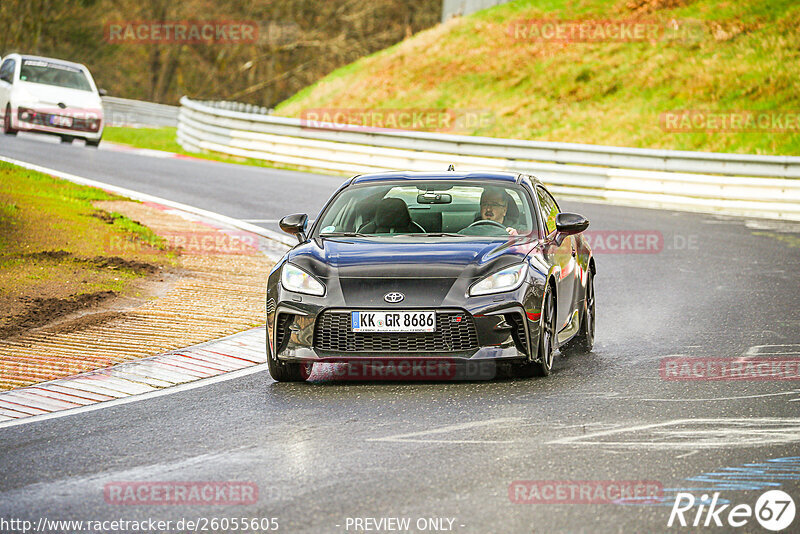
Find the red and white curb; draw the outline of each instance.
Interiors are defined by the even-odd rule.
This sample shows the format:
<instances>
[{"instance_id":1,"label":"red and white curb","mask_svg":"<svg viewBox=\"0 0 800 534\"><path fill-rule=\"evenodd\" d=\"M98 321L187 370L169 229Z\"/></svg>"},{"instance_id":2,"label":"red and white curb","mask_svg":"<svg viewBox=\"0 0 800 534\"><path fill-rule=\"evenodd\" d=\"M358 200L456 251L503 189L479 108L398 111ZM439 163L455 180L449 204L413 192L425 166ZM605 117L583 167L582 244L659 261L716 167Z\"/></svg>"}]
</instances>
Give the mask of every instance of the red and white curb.
<instances>
[{"instance_id":1,"label":"red and white curb","mask_svg":"<svg viewBox=\"0 0 800 534\"><path fill-rule=\"evenodd\" d=\"M65 378L6 391L0 393L0 428L50 417L56 414L64 415L93 406L101 407L137 396L136 400L143 400L168 388L170 392L188 389L175 387L195 382L197 387L208 384L210 379L224 377L230 379L263 370L266 362L265 347L265 327L259 327L247 331L182 349Z\"/></svg>"}]
</instances>

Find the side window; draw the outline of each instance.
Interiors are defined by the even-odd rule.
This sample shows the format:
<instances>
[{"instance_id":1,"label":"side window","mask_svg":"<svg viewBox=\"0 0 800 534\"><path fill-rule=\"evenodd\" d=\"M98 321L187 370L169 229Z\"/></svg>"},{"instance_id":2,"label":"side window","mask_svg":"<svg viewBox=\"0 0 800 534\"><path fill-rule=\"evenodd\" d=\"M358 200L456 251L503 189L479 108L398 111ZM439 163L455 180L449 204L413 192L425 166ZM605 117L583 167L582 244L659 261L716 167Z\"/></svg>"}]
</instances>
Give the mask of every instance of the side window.
<instances>
[{"instance_id":1,"label":"side window","mask_svg":"<svg viewBox=\"0 0 800 534\"><path fill-rule=\"evenodd\" d=\"M537 194L542 210L542 215L548 235L556 230L556 217L559 212L558 206L552 196L541 187L537 187L536 190Z\"/></svg>"},{"instance_id":2,"label":"side window","mask_svg":"<svg viewBox=\"0 0 800 534\"><path fill-rule=\"evenodd\" d=\"M0 79L1 79L9 83L13 83L13 76L15 68L15 61L12 59L7 59L0 68Z\"/></svg>"}]
</instances>

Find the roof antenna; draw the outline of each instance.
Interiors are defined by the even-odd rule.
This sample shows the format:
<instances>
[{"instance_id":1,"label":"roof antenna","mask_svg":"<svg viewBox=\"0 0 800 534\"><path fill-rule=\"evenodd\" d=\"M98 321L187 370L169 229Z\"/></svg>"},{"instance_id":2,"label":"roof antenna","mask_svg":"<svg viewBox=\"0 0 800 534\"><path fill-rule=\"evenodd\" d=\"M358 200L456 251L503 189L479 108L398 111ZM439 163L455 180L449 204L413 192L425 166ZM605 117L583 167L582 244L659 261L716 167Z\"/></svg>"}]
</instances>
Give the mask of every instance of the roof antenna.
<instances>
[{"instance_id":1,"label":"roof antenna","mask_svg":"<svg viewBox=\"0 0 800 534\"><path fill-rule=\"evenodd\" d=\"M450 164L447 170L450 171L455 171L454 166L453 164Z\"/></svg>"}]
</instances>

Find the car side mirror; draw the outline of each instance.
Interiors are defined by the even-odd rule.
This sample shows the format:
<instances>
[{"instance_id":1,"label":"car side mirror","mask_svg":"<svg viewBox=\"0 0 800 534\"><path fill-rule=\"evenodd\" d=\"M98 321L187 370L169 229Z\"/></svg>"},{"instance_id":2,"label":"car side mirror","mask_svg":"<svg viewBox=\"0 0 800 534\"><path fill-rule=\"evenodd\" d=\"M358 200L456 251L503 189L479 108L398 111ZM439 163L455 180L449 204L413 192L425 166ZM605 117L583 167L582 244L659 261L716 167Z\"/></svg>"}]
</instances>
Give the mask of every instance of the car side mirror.
<instances>
[{"instance_id":1,"label":"car side mirror","mask_svg":"<svg viewBox=\"0 0 800 534\"><path fill-rule=\"evenodd\" d=\"M102 97L107 96L108 92L106 89L101 88L99 89L98 90L98 95Z\"/></svg>"},{"instance_id":2,"label":"car side mirror","mask_svg":"<svg viewBox=\"0 0 800 534\"><path fill-rule=\"evenodd\" d=\"M566 212L558 213L555 221L557 232L555 238L556 242L560 245L564 237L580 233L587 229L589 225L589 221L583 216L578 214Z\"/></svg>"},{"instance_id":3,"label":"car side mirror","mask_svg":"<svg viewBox=\"0 0 800 534\"><path fill-rule=\"evenodd\" d=\"M307 214L291 214L293 215L288 215L282 218L279 223L281 230L296 237L301 244L307 240L305 233L308 221L308 217Z\"/></svg>"},{"instance_id":4,"label":"car side mirror","mask_svg":"<svg viewBox=\"0 0 800 534\"><path fill-rule=\"evenodd\" d=\"M558 232L567 235L577 234L587 229L589 225L588 219L581 215L573 213L564 212L558 214L556 217L556 228Z\"/></svg>"}]
</instances>

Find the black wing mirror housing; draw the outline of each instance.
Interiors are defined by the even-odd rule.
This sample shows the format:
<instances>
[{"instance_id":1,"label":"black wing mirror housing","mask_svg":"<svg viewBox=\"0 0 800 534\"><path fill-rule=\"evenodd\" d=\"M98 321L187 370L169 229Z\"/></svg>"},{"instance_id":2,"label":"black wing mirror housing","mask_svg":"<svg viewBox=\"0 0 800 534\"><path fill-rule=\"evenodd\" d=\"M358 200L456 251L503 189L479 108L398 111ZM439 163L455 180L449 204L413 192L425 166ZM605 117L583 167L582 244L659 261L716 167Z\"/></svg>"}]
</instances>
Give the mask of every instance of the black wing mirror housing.
<instances>
[{"instance_id":1,"label":"black wing mirror housing","mask_svg":"<svg viewBox=\"0 0 800 534\"><path fill-rule=\"evenodd\" d=\"M588 219L581 215L573 213L564 212L558 214L556 217L556 228L558 232L567 235L572 235L580 233L587 229L589 225Z\"/></svg>"},{"instance_id":2,"label":"black wing mirror housing","mask_svg":"<svg viewBox=\"0 0 800 534\"><path fill-rule=\"evenodd\" d=\"M557 233L555 239L559 246L564 237L581 233L587 229L589 225L589 220L583 216L578 214L566 212L561 212L556 217L556 227Z\"/></svg>"},{"instance_id":3,"label":"black wing mirror housing","mask_svg":"<svg viewBox=\"0 0 800 534\"><path fill-rule=\"evenodd\" d=\"M308 217L307 214L291 214L293 215L288 215L282 218L279 223L281 230L296 237L301 244L307 240L305 233L308 221Z\"/></svg>"}]
</instances>

